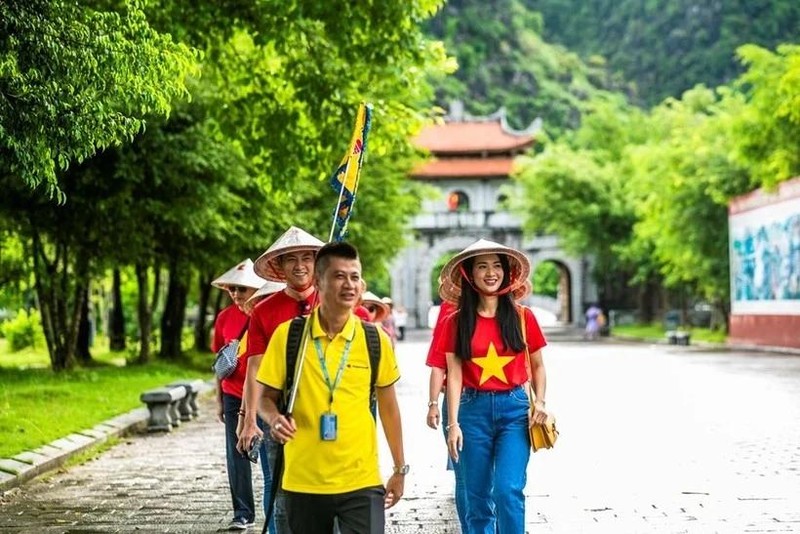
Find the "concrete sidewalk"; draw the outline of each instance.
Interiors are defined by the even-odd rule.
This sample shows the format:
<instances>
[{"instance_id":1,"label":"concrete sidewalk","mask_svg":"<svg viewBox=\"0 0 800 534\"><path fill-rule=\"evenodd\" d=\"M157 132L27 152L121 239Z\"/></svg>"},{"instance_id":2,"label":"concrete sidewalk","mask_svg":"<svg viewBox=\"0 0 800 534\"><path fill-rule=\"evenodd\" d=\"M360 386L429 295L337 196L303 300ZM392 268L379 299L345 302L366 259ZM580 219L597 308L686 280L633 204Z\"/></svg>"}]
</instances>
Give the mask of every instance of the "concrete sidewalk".
<instances>
[{"instance_id":1,"label":"concrete sidewalk","mask_svg":"<svg viewBox=\"0 0 800 534\"><path fill-rule=\"evenodd\" d=\"M548 406L558 414L561 437L556 449L533 454L528 471L526 531L541 533L685 533L800 532L800 357L628 343L576 343L554 342L545 352L548 374ZM200 417L166 435L133 435L89 463L37 479L9 492L0 499L0 532L213 532L225 527L231 518L224 454L223 426L213 418L212 398L203 398ZM452 497L453 476L445 470L445 450L442 434L425 427L428 370L423 364L428 345L426 333L415 333L397 347L403 379L398 383L407 460L411 467L403 500L386 514L388 533L458 533ZM381 468L385 478L391 471L391 459L381 437ZM260 487L259 473L253 485Z\"/></svg>"}]
</instances>

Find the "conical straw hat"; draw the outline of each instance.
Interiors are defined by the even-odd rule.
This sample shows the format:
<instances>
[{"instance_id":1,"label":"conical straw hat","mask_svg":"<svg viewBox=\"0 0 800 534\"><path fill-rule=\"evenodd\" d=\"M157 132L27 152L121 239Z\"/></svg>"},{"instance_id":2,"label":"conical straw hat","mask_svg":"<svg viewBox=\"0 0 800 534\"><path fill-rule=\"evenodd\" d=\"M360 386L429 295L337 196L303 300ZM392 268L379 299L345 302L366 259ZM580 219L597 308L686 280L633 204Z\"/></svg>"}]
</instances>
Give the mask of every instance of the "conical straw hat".
<instances>
[{"instance_id":1,"label":"conical straw hat","mask_svg":"<svg viewBox=\"0 0 800 534\"><path fill-rule=\"evenodd\" d=\"M276 260L280 256L284 254L300 251L309 251L316 252L325 244L320 240L299 228L292 226L269 247L256 261L254 267L256 273L264 279L277 282L286 282L286 279Z\"/></svg>"},{"instance_id":2,"label":"conical straw hat","mask_svg":"<svg viewBox=\"0 0 800 534\"><path fill-rule=\"evenodd\" d=\"M248 258L232 268L216 279L211 282L212 286L222 289L227 289L228 286L242 286L259 289L266 281L254 272L254 263Z\"/></svg>"},{"instance_id":3,"label":"conical straw hat","mask_svg":"<svg viewBox=\"0 0 800 534\"><path fill-rule=\"evenodd\" d=\"M381 298L377 297L374 293L367 291L362 294L362 303L365 307L368 304L376 306L376 313L374 322L381 322L389 316L391 312L391 310L388 305L383 302Z\"/></svg>"},{"instance_id":4,"label":"conical straw hat","mask_svg":"<svg viewBox=\"0 0 800 534\"><path fill-rule=\"evenodd\" d=\"M283 290L286 286L286 284L282 282L267 281L245 302L249 303L261 298Z\"/></svg>"},{"instance_id":5,"label":"conical straw hat","mask_svg":"<svg viewBox=\"0 0 800 534\"><path fill-rule=\"evenodd\" d=\"M524 286L530 275L530 262L525 254L517 250L495 242L484 239L480 239L456 255L443 267L440 277L441 283L439 289L439 293L442 299L458 304L461 293L463 278L460 267L464 260L480 255L489 254L505 255L509 262L510 270L509 285L511 294L516 302L529 294L529 290Z\"/></svg>"}]
</instances>

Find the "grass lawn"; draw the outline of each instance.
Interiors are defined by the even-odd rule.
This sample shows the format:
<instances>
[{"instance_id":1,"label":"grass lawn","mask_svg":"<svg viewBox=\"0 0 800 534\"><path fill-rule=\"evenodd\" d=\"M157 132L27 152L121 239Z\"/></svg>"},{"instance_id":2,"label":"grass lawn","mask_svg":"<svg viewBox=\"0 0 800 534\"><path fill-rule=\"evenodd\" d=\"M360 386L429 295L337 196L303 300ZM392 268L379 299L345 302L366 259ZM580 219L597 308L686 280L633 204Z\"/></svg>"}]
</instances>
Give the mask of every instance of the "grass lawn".
<instances>
[{"instance_id":1,"label":"grass lawn","mask_svg":"<svg viewBox=\"0 0 800 534\"><path fill-rule=\"evenodd\" d=\"M70 372L54 374L49 368L49 358L45 349L27 350L11 354L6 351L5 340L0 340L0 458L13 456L25 450L33 449L73 432L90 428L103 421L144 405L139 399L140 393L147 389L160 386L178 379L212 379L210 368L214 356L210 354L189 353L181 362L154 361L146 366L125 366L124 353L98 352L94 355L98 365L88 368L78 368Z\"/></svg>"},{"instance_id":2,"label":"grass lawn","mask_svg":"<svg viewBox=\"0 0 800 534\"><path fill-rule=\"evenodd\" d=\"M627 325L615 326L612 330L612 335L617 335L629 337L633 337L648 340L664 340L666 331L661 324L654 323L654 324ZM702 328L692 328L683 329L691 333L691 341L698 341L716 343L726 343L727 336L724 332Z\"/></svg>"}]
</instances>

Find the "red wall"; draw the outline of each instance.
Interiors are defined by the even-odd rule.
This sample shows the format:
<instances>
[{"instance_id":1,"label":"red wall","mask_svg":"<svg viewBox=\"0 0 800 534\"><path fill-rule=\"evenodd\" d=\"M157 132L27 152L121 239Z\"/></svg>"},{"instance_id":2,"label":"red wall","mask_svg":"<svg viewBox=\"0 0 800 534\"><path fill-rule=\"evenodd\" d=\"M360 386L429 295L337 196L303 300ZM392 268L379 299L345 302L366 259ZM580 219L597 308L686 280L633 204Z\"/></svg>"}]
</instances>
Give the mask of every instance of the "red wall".
<instances>
[{"instance_id":1,"label":"red wall","mask_svg":"<svg viewBox=\"0 0 800 534\"><path fill-rule=\"evenodd\" d=\"M800 315L730 315L729 343L735 344L737 343L744 344L800 348Z\"/></svg>"}]
</instances>

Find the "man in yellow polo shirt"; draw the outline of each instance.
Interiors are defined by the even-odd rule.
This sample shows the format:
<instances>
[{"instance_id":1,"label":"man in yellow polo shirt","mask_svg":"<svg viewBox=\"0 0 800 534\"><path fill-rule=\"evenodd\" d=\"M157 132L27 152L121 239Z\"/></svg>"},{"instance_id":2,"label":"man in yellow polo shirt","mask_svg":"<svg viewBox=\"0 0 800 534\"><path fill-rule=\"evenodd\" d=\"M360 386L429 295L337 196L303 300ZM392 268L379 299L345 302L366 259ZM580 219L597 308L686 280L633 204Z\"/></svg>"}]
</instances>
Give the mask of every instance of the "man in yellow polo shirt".
<instances>
[{"instance_id":1,"label":"man in yellow polo shirt","mask_svg":"<svg viewBox=\"0 0 800 534\"><path fill-rule=\"evenodd\" d=\"M381 352L376 380L378 410L386 439L394 461L394 472L384 487L379 473L376 422L370 409L371 371L364 326L352 312L362 296L361 267L356 248L347 243L330 243L320 248L315 261L315 282L319 291L320 304L309 317L309 332L301 375L296 383L297 395L292 414L287 416L278 411L277 405L286 381L286 348L290 322L281 324L274 332L256 378L266 386L265 410L273 438L285 444L285 469L282 481L290 526L293 532L305 534L331 534L336 518L342 534L384 533L384 509L393 506L403 495L405 476L409 469L405 464L400 415L394 385L400 377L390 340L379 328Z\"/></svg>"}]
</instances>

